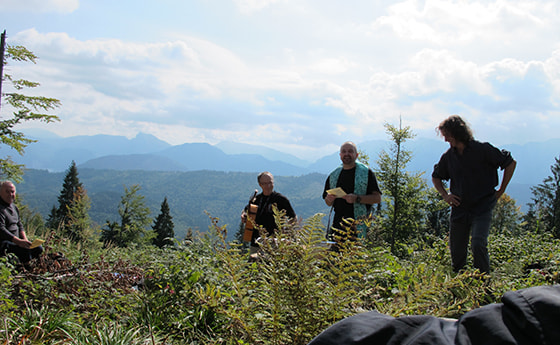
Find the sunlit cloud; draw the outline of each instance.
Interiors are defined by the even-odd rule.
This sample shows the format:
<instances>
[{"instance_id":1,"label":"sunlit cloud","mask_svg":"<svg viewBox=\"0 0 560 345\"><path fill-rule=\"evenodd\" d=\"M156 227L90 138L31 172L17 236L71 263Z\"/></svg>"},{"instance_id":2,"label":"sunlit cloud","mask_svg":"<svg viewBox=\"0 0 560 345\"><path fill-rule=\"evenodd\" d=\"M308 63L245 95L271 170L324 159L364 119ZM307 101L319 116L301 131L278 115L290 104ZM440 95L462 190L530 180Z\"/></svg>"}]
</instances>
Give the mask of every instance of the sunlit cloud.
<instances>
[{"instance_id":1,"label":"sunlit cloud","mask_svg":"<svg viewBox=\"0 0 560 345\"><path fill-rule=\"evenodd\" d=\"M78 9L79 5L79 0L2 0L0 3L0 11L14 11L19 12L23 11L27 12L44 13L62 13L64 14L71 13Z\"/></svg>"},{"instance_id":2,"label":"sunlit cloud","mask_svg":"<svg viewBox=\"0 0 560 345\"><path fill-rule=\"evenodd\" d=\"M240 12L244 14L252 14L261 10L269 6L283 0L233 0Z\"/></svg>"},{"instance_id":3,"label":"sunlit cloud","mask_svg":"<svg viewBox=\"0 0 560 345\"><path fill-rule=\"evenodd\" d=\"M37 65L12 64L8 67L13 74L41 82L40 94L60 99L63 105L59 111L62 122L47 128L63 135L105 133L133 136L139 131L147 131L170 143L235 141L293 150L300 155L312 156L349 139L357 142L386 137L384 123L409 125L421 135L434 137L433 128L446 116L457 113L469 119L480 135L501 142L514 139L519 142L558 137L553 128L558 125L558 106L560 98L560 28L557 24L560 6L556 1L475 1L411 0L376 3L358 0L351 7L335 1L297 0L239 1L227 3L238 11L229 15L217 10L210 12L206 2L192 2L201 13L175 23L170 13L157 13L158 7L151 8L151 16L133 18L136 22L160 20L161 31L147 39L131 30L126 36L115 30L113 35L97 37L94 30L74 34L68 21L68 29L49 29L52 23L47 21L42 26L33 24L10 34L10 43L23 44L40 56ZM89 15L78 7L66 17ZM119 4L106 4L102 11L111 9Z\"/></svg>"}]
</instances>

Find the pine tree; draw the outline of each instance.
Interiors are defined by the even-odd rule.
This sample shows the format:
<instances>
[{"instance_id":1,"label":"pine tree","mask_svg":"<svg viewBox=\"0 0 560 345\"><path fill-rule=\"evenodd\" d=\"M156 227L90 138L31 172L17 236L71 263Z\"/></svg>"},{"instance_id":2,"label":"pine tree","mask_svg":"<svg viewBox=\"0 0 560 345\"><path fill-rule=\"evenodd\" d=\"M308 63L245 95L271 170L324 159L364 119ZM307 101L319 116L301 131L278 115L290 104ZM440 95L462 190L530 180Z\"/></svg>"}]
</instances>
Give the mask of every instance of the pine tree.
<instances>
[{"instance_id":1,"label":"pine tree","mask_svg":"<svg viewBox=\"0 0 560 345\"><path fill-rule=\"evenodd\" d=\"M62 189L58 198L58 206L55 211L51 213L47 222L47 226L52 229L60 229L62 234L71 236L71 231L69 228L69 223L71 220L69 216L70 210L75 207L74 203L78 201L74 200L78 196L82 197L86 192L82 188L82 183L79 181L77 168L75 163L73 160L66 173L63 183ZM81 205L88 208L80 211L74 210L75 214L80 213L87 215L87 211L90 207L85 204ZM76 222L76 218L72 221ZM82 190L78 193L81 188ZM82 202L81 200L77 202Z\"/></svg>"},{"instance_id":2,"label":"pine tree","mask_svg":"<svg viewBox=\"0 0 560 345\"><path fill-rule=\"evenodd\" d=\"M532 203L529 204L530 210L524 219L529 223L534 224L538 227L534 231L552 233L556 238L560 238L560 156L555 161L551 168L552 175L545 178L541 184L531 188L533 194Z\"/></svg>"},{"instance_id":3,"label":"pine tree","mask_svg":"<svg viewBox=\"0 0 560 345\"><path fill-rule=\"evenodd\" d=\"M45 223L45 226L50 229L57 229L58 227L56 219L57 219L57 207L54 205L53 205Z\"/></svg>"},{"instance_id":4,"label":"pine tree","mask_svg":"<svg viewBox=\"0 0 560 345\"><path fill-rule=\"evenodd\" d=\"M114 244L120 247L119 243L120 237L119 239L120 228L119 224L117 222L113 221L107 221L105 225L106 227L101 229L101 234L100 241L104 243L105 245L110 244Z\"/></svg>"},{"instance_id":5,"label":"pine tree","mask_svg":"<svg viewBox=\"0 0 560 345\"><path fill-rule=\"evenodd\" d=\"M170 211L167 199L167 197L165 197L161 205L160 213L156 219L152 228L155 233L155 236L153 240L153 244L161 248L165 246L173 244L174 232L174 225L172 221L172 216L170 215Z\"/></svg>"},{"instance_id":6,"label":"pine tree","mask_svg":"<svg viewBox=\"0 0 560 345\"><path fill-rule=\"evenodd\" d=\"M102 231L100 240L105 243L111 243L119 247L126 247L131 243L140 243L147 239L146 234L146 228L150 222L149 216L150 210L145 204L144 196L138 194L140 187L139 185L133 185L130 189L125 186L125 190L124 194L121 198L121 202L119 208L119 214L121 218L121 223L107 221L106 226Z\"/></svg>"},{"instance_id":7,"label":"pine tree","mask_svg":"<svg viewBox=\"0 0 560 345\"><path fill-rule=\"evenodd\" d=\"M184 241L189 242L187 243L192 243L194 239L193 234L192 228L190 226L187 230L186 235Z\"/></svg>"},{"instance_id":8,"label":"pine tree","mask_svg":"<svg viewBox=\"0 0 560 345\"><path fill-rule=\"evenodd\" d=\"M73 200L71 204L68 208L68 215L67 213L68 221L66 222L65 231L66 235L73 241L77 243L81 243L86 239L86 235L90 229L91 221L88 212L91 206L90 198L89 198L85 189L80 185L74 194Z\"/></svg>"},{"instance_id":9,"label":"pine tree","mask_svg":"<svg viewBox=\"0 0 560 345\"><path fill-rule=\"evenodd\" d=\"M408 126L403 129L401 125L397 128L389 124L385 124L387 132L391 137L393 143L389 153L384 150L379 154L377 176L383 196L385 206L381 212L382 216L381 220L385 234L385 238L390 244L392 252L396 253L397 242L408 242L418 236L424 219L423 208L427 188L426 183L422 178L422 173L410 173L405 170L412 157L412 152L403 149L403 145L407 139L415 137Z\"/></svg>"}]
</instances>

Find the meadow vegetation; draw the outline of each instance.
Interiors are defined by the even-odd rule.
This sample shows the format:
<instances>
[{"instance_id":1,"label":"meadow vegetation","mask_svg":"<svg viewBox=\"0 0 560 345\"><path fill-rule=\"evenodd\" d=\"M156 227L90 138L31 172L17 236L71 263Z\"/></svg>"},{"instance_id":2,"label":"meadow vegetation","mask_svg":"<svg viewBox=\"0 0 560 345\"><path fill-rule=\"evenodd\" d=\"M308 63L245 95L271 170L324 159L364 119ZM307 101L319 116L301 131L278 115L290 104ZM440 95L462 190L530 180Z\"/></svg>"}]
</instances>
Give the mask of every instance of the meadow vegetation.
<instances>
[{"instance_id":1,"label":"meadow vegetation","mask_svg":"<svg viewBox=\"0 0 560 345\"><path fill-rule=\"evenodd\" d=\"M286 222L279 213L278 218L282 230L275 239L266 239L260 262L249 262L243 244L226 241L228 228L213 216L211 229L188 240L161 248L147 244L132 244L126 247L104 246L98 239L75 242L51 232L47 234L30 233L47 238L46 253L30 272L20 272L11 257L0 258L0 342L7 344L305 344L334 322L356 313L373 310L394 316L420 314L457 318L468 311L486 304L498 302L505 291L559 282L560 242L551 235L526 232L514 236L503 233L490 235L490 254L494 269L489 277L469 269L457 274L452 271L445 237L429 237L421 242L408 244L400 256L392 254L387 244L367 242L347 246L341 253L329 252L323 243L325 231L321 213L294 225Z\"/></svg>"}]
</instances>

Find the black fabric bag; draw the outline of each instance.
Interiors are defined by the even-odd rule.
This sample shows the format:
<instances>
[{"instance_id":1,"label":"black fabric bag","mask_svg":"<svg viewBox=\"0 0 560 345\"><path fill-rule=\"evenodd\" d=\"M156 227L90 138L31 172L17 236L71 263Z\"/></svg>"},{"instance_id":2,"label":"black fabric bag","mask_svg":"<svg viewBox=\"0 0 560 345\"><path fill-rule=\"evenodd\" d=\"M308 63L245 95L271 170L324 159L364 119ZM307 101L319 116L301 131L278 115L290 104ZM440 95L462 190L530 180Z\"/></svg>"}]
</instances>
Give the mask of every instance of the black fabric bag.
<instances>
[{"instance_id":1,"label":"black fabric bag","mask_svg":"<svg viewBox=\"0 0 560 345\"><path fill-rule=\"evenodd\" d=\"M534 287L505 293L501 303L488 305L468 312L457 320L436 318L432 316L408 316L396 318L375 312L369 312L352 316L337 323L325 330L308 344L311 345L457 345L560 345L560 285Z\"/></svg>"}]
</instances>

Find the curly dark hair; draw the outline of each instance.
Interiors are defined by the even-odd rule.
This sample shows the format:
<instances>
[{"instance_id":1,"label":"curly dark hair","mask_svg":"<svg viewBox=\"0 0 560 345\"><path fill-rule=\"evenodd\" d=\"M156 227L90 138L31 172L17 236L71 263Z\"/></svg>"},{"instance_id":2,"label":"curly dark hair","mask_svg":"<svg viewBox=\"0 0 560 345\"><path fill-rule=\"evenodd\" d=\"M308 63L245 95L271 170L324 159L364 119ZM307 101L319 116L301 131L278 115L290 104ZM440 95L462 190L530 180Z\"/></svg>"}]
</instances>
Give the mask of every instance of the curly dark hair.
<instances>
[{"instance_id":1,"label":"curly dark hair","mask_svg":"<svg viewBox=\"0 0 560 345\"><path fill-rule=\"evenodd\" d=\"M442 137L446 134L452 137L456 140L465 143L465 144L474 139L472 132L468 124L458 115L452 115L440 123L436 129Z\"/></svg>"}]
</instances>

